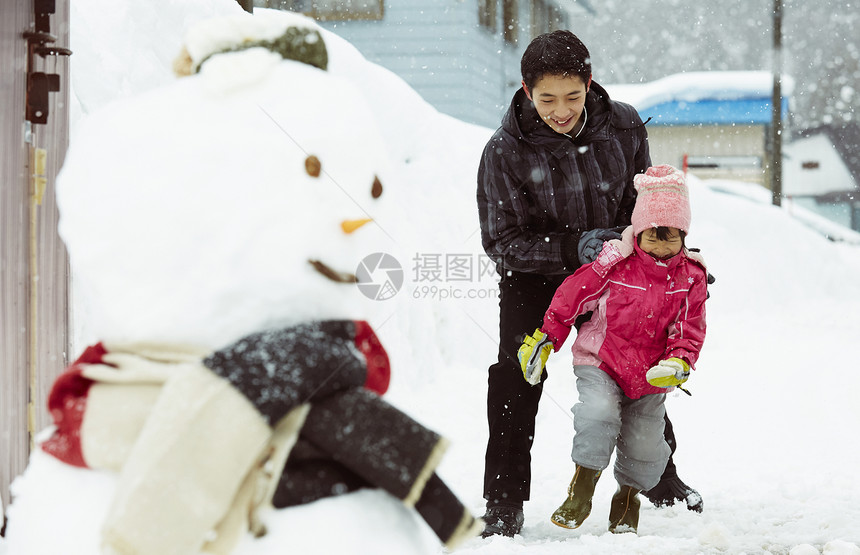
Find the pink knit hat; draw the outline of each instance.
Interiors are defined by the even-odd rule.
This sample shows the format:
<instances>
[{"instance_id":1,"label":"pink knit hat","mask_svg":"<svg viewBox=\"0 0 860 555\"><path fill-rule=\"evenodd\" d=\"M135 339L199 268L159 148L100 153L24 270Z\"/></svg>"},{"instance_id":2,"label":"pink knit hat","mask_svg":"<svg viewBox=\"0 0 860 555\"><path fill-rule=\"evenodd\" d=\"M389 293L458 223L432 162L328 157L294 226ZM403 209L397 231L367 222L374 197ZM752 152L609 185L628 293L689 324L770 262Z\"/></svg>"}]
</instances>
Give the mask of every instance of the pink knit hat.
<instances>
[{"instance_id":1,"label":"pink knit hat","mask_svg":"<svg viewBox=\"0 0 860 555\"><path fill-rule=\"evenodd\" d=\"M651 167L643 174L634 175L634 185L638 193L637 199L631 218L634 235L638 236L645 229L663 226L676 228L688 233L691 220L691 212L688 191L683 173L671 165L660 165Z\"/></svg>"}]
</instances>

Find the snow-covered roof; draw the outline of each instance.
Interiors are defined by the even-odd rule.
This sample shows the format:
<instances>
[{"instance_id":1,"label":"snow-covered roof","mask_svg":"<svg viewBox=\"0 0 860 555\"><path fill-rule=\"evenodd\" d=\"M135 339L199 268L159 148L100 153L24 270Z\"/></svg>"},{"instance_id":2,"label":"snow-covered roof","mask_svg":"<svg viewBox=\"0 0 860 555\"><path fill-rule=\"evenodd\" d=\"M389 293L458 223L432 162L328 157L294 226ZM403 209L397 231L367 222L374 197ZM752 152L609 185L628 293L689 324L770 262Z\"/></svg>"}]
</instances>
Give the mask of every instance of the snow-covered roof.
<instances>
[{"instance_id":1,"label":"snow-covered roof","mask_svg":"<svg viewBox=\"0 0 860 555\"><path fill-rule=\"evenodd\" d=\"M853 176L856 182L860 185L860 123L849 121L825 125L805 130L799 135L803 137L813 137L820 134L826 136L830 141L834 149L838 152L846 166Z\"/></svg>"},{"instance_id":2,"label":"snow-covered roof","mask_svg":"<svg viewBox=\"0 0 860 555\"><path fill-rule=\"evenodd\" d=\"M854 180L828 137L822 134L801 138L783 146L784 157L783 164L783 193L787 195L808 196L820 196L835 192L852 191L856 189Z\"/></svg>"},{"instance_id":3,"label":"snow-covered roof","mask_svg":"<svg viewBox=\"0 0 860 555\"><path fill-rule=\"evenodd\" d=\"M606 85L607 90L613 98L632 104L639 110L669 102L697 102L703 100L731 100L772 98L773 78L772 73L764 71L708 71L678 73L652 82L637 84ZM782 76L782 95L792 96L794 83L790 76Z\"/></svg>"},{"instance_id":4,"label":"snow-covered roof","mask_svg":"<svg viewBox=\"0 0 860 555\"><path fill-rule=\"evenodd\" d=\"M678 73L652 82L639 84L607 85L606 88L612 98L632 104L644 118L651 117L654 124L679 125L704 123L708 124L725 123L764 124L770 121L770 110L773 88L773 74L765 71L719 71ZM783 112L787 114L788 102L794 87L793 78L784 75L782 80Z\"/></svg>"},{"instance_id":5,"label":"snow-covered roof","mask_svg":"<svg viewBox=\"0 0 860 555\"><path fill-rule=\"evenodd\" d=\"M855 195L860 187L860 155L857 150L860 143L860 125L847 123L839 126L827 126L806 130L798 137L783 146L784 159L783 164L783 192L788 195L824 197L846 193Z\"/></svg>"}]
</instances>

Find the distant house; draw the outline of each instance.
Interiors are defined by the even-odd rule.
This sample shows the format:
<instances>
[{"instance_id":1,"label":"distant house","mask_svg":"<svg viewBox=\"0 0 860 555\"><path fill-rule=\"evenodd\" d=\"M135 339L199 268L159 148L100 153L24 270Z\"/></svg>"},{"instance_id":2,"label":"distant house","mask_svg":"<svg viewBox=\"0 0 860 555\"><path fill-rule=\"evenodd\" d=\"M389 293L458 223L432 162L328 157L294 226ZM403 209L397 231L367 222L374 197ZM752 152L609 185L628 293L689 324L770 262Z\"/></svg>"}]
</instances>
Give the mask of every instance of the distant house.
<instances>
[{"instance_id":1,"label":"distant house","mask_svg":"<svg viewBox=\"0 0 860 555\"><path fill-rule=\"evenodd\" d=\"M464 121L496 129L514 91L520 86L519 58L532 37L552 30L568 28L571 14L592 9L588 0L254 0L254 6L281 9L304 13L350 42L369 60L390 70L402 78L426 100L439 111ZM404 125L420 125L420 122L404 122Z\"/></svg>"},{"instance_id":2,"label":"distant house","mask_svg":"<svg viewBox=\"0 0 860 555\"><path fill-rule=\"evenodd\" d=\"M702 178L728 178L765 184L765 168L770 139L770 129L772 118L772 74L764 71L733 71L729 72L692 72L677 74L646 84L607 86L610 97L634 104L644 121L650 118L647 126L653 163L668 163L680 167L686 164L693 173ZM793 87L791 78L783 78L782 121L787 119L790 95Z\"/></svg>"},{"instance_id":3,"label":"distant house","mask_svg":"<svg viewBox=\"0 0 860 555\"><path fill-rule=\"evenodd\" d=\"M860 231L860 124L854 122L819 127L803 131L798 137L783 147L783 193L797 204L856 231Z\"/></svg>"}]
</instances>

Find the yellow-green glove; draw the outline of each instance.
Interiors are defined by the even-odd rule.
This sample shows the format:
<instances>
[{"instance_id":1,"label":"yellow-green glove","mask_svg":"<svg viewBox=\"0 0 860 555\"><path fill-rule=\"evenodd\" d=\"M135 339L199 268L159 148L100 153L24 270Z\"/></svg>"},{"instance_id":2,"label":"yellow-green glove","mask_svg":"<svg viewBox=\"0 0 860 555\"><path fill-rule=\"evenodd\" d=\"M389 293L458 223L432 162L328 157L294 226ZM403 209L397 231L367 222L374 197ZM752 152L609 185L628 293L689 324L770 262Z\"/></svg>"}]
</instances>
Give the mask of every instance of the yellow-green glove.
<instances>
[{"instance_id":1,"label":"yellow-green glove","mask_svg":"<svg viewBox=\"0 0 860 555\"><path fill-rule=\"evenodd\" d=\"M660 362L646 372L646 380L652 385L659 387L667 387L679 386L688 380L690 373L690 365L681 358L673 357Z\"/></svg>"},{"instance_id":2,"label":"yellow-green glove","mask_svg":"<svg viewBox=\"0 0 860 555\"><path fill-rule=\"evenodd\" d=\"M533 335L525 338L523 343L518 350L518 357L524 377L529 384L534 385L540 382L541 376L547 360L553 349L553 344L543 331L536 329Z\"/></svg>"}]
</instances>

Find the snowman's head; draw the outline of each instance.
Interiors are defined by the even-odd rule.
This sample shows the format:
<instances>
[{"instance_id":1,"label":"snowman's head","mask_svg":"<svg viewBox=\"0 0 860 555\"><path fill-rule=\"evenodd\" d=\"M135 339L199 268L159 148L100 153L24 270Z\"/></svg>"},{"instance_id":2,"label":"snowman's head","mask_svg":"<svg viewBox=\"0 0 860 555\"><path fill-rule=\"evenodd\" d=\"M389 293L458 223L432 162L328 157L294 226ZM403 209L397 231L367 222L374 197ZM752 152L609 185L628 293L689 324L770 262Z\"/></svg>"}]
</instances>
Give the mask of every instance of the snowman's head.
<instances>
[{"instance_id":1,"label":"snowman's head","mask_svg":"<svg viewBox=\"0 0 860 555\"><path fill-rule=\"evenodd\" d=\"M113 105L87 118L74 138L58 182L62 236L70 252L74 280L82 295L89 332L100 339L186 341L217 347L254 331L301 321L334 318L372 318L384 305L357 282L356 273L369 268L397 278L395 269L383 265L376 254L396 251L395 211L389 206L387 158L381 138L361 93L351 82L257 46L208 56L199 73L152 92Z\"/></svg>"}]
</instances>

